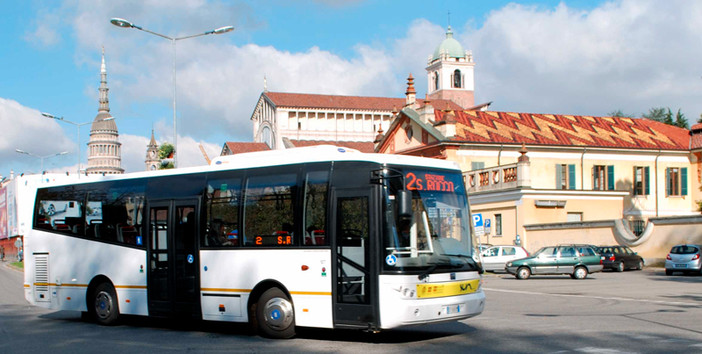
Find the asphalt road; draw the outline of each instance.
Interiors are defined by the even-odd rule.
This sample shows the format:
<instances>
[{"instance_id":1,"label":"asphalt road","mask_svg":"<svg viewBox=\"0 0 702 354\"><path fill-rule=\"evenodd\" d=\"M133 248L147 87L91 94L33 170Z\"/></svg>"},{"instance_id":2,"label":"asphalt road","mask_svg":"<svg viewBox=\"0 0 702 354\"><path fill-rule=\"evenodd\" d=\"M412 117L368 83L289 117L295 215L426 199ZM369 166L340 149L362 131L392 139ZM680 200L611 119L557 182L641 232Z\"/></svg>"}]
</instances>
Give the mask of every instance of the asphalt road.
<instances>
[{"instance_id":1,"label":"asphalt road","mask_svg":"<svg viewBox=\"0 0 702 354\"><path fill-rule=\"evenodd\" d=\"M0 353L150 353L175 352L199 353L236 352L333 352L352 353L367 352L402 353L412 352L431 353L497 352L528 353L702 353L702 276L665 276L662 269L649 269L620 273L607 272L594 274L584 280L573 280L568 277L533 277L525 281L503 274L485 274L484 287L488 300L485 312L478 317L460 322L415 327L372 334L357 331L337 330L299 329L297 338L289 340L270 340L250 334L244 325L208 322L189 322L128 317L119 326L105 327L82 321L79 313L47 310L28 305L23 297L21 272L0 265Z\"/></svg>"}]
</instances>

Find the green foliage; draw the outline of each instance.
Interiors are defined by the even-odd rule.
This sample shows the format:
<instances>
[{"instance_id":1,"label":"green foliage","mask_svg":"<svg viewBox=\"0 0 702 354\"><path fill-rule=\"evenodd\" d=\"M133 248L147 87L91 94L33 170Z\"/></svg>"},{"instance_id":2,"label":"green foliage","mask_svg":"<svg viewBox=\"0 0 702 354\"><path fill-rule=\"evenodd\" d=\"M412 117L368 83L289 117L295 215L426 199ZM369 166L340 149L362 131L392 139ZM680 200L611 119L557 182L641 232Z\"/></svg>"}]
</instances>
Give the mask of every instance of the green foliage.
<instances>
[{"instance_id":1,"label":"green foliage","mask_svg":"<svg viewBox=\"0 0 702 354\"><path fill-rule=\"evenodd\" d=\"M687 119L680 109L679 108L676 114L675 121L674 125L675 125L682 128L689 129L689 127Z\"/></svg>"},{"instance_id":2,"label":"green foliage","mask_svg":"<svg viewBox=\"0 0 702 354\"><path fill-rule=\"evenodd\" d=\"M662 107L654 107L649 109L648 113L644 113L642 117L670 125L676 126L687 129L689 128L687 119L679 108L676 114L674 119L672 112L670 108Z\"/></svg>"},{"instance_id":3,"label":"green foliage","mask_svg":"<svg viewBox=\"0 0 702 354\"><path fill-rule=\"evenodd\" d=\"M174 151L175 150L173 145L169 143L163 143L159 148L159 158L162 159L170 158Z\"/></svg>"},{"instance_id":4,"label":"green foliage","mask_svg":"<svg viewBox=\"0 0 702 354\"><path fill-rule=\"evenodd\" d=\"M159 157L162 161L159 169L171 169L175 167L172 161L163 161L165 159L172 158L175 151L175 149L173 145L169 143L163 143L159 148Z\"/></svg>"},{"instance_id":5,"label":"green foliage","mask_svg":"<svg viewBox=\"0 0 702 354\"><path fill-rule=\"evenodd\" d=\"M630 114L623 113L623 111L619 109L616 110L611 112L607 114L607 116L614 117L623 117L634 118L634 115Z\"/></svg>"}]
</instances>

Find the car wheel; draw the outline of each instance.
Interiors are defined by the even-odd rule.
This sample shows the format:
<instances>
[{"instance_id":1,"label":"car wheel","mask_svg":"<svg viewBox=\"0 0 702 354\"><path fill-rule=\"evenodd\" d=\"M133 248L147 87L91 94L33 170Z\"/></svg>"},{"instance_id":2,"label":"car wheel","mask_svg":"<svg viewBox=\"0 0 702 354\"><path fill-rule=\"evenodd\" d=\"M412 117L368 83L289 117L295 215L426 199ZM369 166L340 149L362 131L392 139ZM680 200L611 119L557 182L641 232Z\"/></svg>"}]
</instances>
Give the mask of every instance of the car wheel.
<instances>
[{"instance_id":1,"label":"car wheel","mask_svg":"<svg viewBox=\"0 0 702 354\"><path fill-rule=\"evenodd\" d=\"M625 268L623 262L619 262L616 267L615 270L618 272L623 272Z\"/></svg>"},{"instance_id":2,"label":"car wheel","mask_svg":"<svg viewBox=\"0 0 702 354\"><path fill-rule=\"evenodd\" d=\"M524 280L529 278L531 274L531 272L529 268L527 267L522 267L518 269L516 273L516 278L519 279Z\"/></svg>"},{"instance_id":3,"label":"car wheel","mask_svg":"<svg viewBox=\"0 0 702 354\"><path fill-rule=\"evenodd\" d=\"M644 264L642 260L639 260L636 267L636 270L642 270L644 266Z\"/></svg>"},{"instance_id":4,"label":"car wheel","mask_svg":"<svg viewBox=\"0 0 702 354\"><path fill-rule=\"evenodd\" d=\"M264 292L258 300L255 311L258 328L265 337L285 339L295 336L295 331L294 310L292 304L284 292L278 288L271 288Z\"/></svg>"},{"instance_id":5,"label":"car wheel","mask_svg":"<svg viewBox=\"0 0 702 354\"><path fill-rule=\"evenodd\" d=\"M91 309L92 315L96 322L103 325L112 325L116 323L120 315L116 292L113 286L109 283L105 282L98 285L93 292L92 300L93 300Z\"/></svg>"},{"instance_id":6,"label":"car wheel","mask_svg":"<svg viewBox=\"0 0 702 354\"><path fill-rule=\"evenodd\" d=\"M581 266L582 267L579 267L575 268L573 275L574 278L577 279L584 279L587 277L588 273L587 269L586 268Z\"/></svg>"},{"instance_id":7,"label":"car wheel","mask_svg":"<svg viewBox=\"0 0 702 354\"><path fill-rule=\"evenodd\" d=\"M669 276L673 274L673 271L671 270L666 269L665 272L666 275Z\"/></svg>"}]
</instances>

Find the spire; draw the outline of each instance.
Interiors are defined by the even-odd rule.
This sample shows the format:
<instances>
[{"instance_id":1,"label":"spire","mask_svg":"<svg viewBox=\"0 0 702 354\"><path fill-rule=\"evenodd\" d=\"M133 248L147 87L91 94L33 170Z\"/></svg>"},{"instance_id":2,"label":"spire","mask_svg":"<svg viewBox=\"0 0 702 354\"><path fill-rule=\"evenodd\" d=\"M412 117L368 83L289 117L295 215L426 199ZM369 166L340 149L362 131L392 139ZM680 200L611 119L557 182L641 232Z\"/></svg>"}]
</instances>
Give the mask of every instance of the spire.
<instances>
[{"instance_id":1,"label":"spire","mask_svg":"<svg viewBox=\"0 0 702 354\"><path fill-rule=\"evenodd\" d=\"M101 76L101 81L99 91L100 92L99 97L99 112L109 112L108 90L106 77L106 73L105 56L104 45L102 48L102 53Z\"/></svg>"},{"instance_id":2,"label":"spire","mask_svg":"<svg viewBox=\"0 0 702 354\"><path fill-rule=\"evenodd\" d=\"M149 146L156 146L158 145L155 140L154 131L152 127L151 138L149 144Z\"/></svg>"}]
</instances>

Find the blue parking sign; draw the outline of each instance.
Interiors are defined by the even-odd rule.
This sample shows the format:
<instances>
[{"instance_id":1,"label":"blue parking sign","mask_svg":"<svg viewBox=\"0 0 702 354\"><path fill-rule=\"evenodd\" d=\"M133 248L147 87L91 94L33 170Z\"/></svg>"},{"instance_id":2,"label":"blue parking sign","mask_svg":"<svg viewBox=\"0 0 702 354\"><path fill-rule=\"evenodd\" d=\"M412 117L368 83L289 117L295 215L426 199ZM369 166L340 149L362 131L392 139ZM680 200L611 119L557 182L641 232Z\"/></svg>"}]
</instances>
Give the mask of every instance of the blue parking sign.
<instances>
[{"instance_id":1,"label":"blue parking sign","mask_svg":"<svg viewBox=\"0 0 702 354\"><path fill-rule=\"evenodd\" d=\"M474 227L483 227L483 223L482 214L478 213L472 215L473 219L473 223Z\"/></svg>"}]
</instances>

